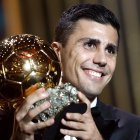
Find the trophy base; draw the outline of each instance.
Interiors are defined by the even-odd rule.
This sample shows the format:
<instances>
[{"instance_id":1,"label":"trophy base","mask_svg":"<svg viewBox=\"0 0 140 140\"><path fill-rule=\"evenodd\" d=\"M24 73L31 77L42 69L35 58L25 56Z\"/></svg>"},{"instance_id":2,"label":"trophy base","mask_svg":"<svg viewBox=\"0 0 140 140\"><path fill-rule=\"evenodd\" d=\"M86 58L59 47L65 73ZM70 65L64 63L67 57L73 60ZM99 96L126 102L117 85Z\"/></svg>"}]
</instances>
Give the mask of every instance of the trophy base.
<instances>
[{"instance_id":1,"label":"trophy base","mask_svg":"<svg viewBox=\"0 0 140 140\"><path fill-rule=\"evenodd\" d=\"M31 109L32 109L38 106L46 101L49 101L51 105L50 107L42 112L33 119L33 122L40 122L48 120L50 118L54 117L66 107L72 103L76 103L75 104L79 103L79 100L77 94L77 89L74 87L69 83L65 83L64 85L53 87L55 88L48 88L47 91L49 93L49 97L45 99L39 101L32 105Z\"/></svg>"}]
</instances>

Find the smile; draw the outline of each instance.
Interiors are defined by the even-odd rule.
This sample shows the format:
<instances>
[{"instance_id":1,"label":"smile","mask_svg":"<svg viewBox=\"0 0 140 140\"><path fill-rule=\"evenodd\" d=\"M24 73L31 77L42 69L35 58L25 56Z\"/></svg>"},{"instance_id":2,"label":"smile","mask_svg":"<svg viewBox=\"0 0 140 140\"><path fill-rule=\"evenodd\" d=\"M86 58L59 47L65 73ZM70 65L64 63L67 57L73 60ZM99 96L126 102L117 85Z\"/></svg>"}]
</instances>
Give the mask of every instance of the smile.
<instances>
[{"instance_id":1,"label":"smile","mask_svg":"<svg viewBox=\"0 0 140 140\"><path fill-rule=\"evenodd\" d=\"M100 78L102 75L103 74L98 72L92 71L87 72L92 76L96 76L94 77Z\"/></svg>"},{"instance_id":2,"label":"smile","mask_svg":"<svg viewBox=\"0 0 140 140\"><path fill-rule=\"evenodd\" d=\"M93 70L85 69L84 70L86 74L87 75L93 79L94 78L99 78L97 79L102 78L103 75L104 77L104 73L102 72L98 72Z\"/></svg>"}]
</instances>

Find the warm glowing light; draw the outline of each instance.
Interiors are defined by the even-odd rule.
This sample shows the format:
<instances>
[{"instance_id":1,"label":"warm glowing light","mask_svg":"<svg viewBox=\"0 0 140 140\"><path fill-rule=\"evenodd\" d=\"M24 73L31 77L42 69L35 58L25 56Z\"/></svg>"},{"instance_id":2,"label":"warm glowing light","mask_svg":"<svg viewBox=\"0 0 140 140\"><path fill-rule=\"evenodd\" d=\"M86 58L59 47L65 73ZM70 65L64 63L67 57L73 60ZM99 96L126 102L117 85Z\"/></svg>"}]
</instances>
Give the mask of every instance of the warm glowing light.
<instances>
[{"instance_id":1,"label":"warm glowing light","mask_svg":"<svg viewBox=\"0 0 140 140\"><path fill-rule=\"evenodd\" d=\"M23 69L26 71L30 71L31 70L31 66L29 60L26 60L23 66Z\"/></svg>"},{"instance_id":2,"label":"warm glowing light","mask_svg":"<svg viewBox=\"0 0 140 140\"><path fill-rule=\"evenodd\" d=\"M33 70L31 73L32 76L35 76L36 74L35 70L34 72Z\"/></svg>"}]
</instances>

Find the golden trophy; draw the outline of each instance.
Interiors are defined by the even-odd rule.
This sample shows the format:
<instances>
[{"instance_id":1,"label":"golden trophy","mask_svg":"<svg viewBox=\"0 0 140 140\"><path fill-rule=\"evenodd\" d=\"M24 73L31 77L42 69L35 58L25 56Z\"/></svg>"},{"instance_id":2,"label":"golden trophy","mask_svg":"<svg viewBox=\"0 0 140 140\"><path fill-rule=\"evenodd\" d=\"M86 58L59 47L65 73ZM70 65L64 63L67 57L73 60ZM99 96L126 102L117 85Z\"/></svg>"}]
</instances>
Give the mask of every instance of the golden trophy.
<instances>
[{"instance_id":1,"label":"golden trophy","mask_svg":"<svg viewBox=\"0 0 140 140\"><path fill-rule=\"evenodd\" d=\"M25 95L25 90L35 83L40 83L40 86L44 86L48 92L50 94L48 99L42 100L32 105L31 109L39 105L46 100L49 100L51 104L51 107L43 113L39 114L40 115L35 118L40 121L44 121L51 117L55 116L58 112L60 112L63 108L64 107L68 105L72 102L78 103L76 87L75 89L71 84L67 83L64 84L60 86L59 83L61 75L60 63L55 52L50 46L47 42L41 39L37 36L29 34L18 34L20 35L11 36L2 41L0 45L0 96L7 102L1 102L1 107L3 104L3 110L4 108L4 104L6 107L5 103L9 104L14 108L16 108L27 95Z\"/></svg>"},{"instance_id":2,"label":"golden trophy","mask_svg":"<svg viewBox=\"0 0 140 140\"><path fill-rule=\"evenodd\" d=\"M50 46L48 43L36 36L28 34L21 34L19 35L11 36L7 39L3 40L0 46L0 94L4 99L13 104L13 106L20 100L24 97L25 89L29 88L32 85L39 82L44 83L49 87L52 87L58 84L60 78L61 72L59 61L54 51Z\"/></svg>"}]
</instances>

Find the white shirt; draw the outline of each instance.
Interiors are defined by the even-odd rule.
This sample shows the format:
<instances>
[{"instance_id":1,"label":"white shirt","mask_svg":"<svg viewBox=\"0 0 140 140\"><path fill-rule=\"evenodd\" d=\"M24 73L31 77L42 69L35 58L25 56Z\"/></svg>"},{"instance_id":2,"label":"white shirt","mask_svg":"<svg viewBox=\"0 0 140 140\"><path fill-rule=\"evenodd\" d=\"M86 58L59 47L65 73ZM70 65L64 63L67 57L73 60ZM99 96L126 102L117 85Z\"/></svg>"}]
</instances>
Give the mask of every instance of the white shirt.
<instances>
[{"instance_id":1,"label":"white shirt","mask_svg":"<svg viewBox=\"0 0 140 140\"><path fill-rule=\"evenodd\" d=\"M74 137L73 137L66 135L64 138L64 140L78 140ZM97 97L96 97L91 104L91 108L96 106L97 102Z\"/></svg>"}]
</instances>

